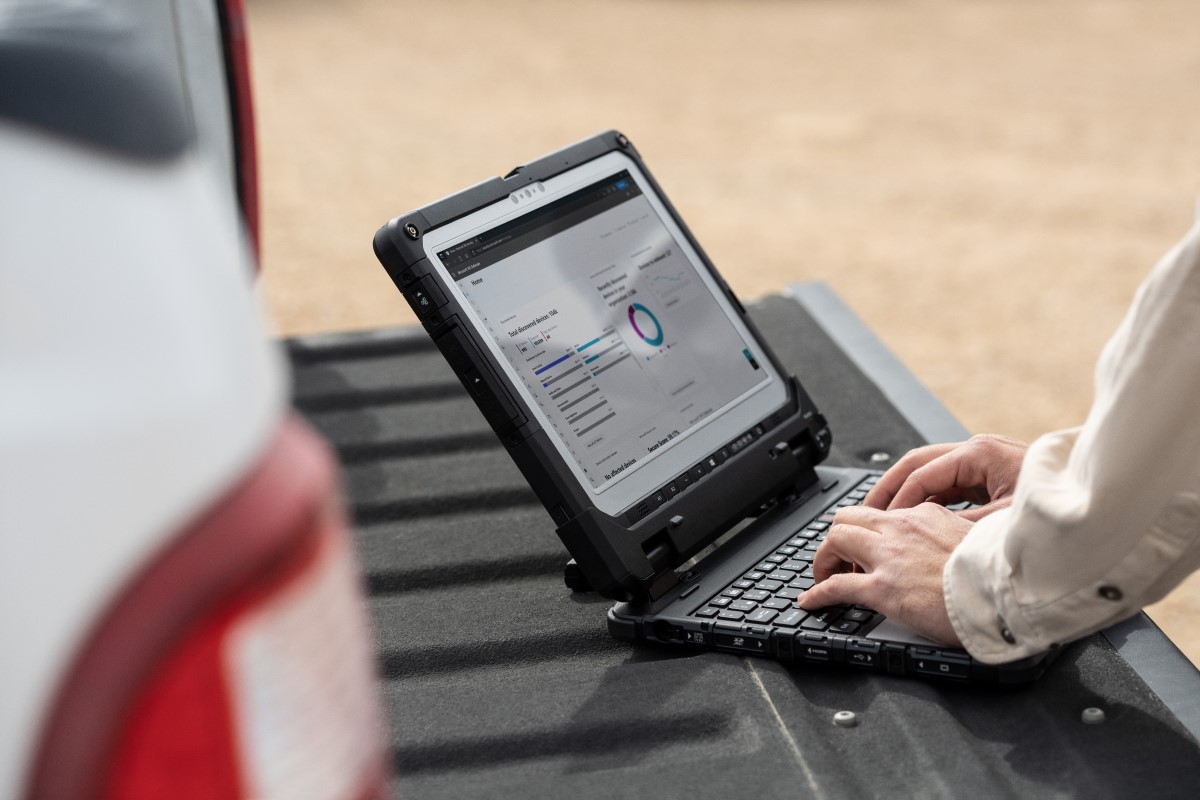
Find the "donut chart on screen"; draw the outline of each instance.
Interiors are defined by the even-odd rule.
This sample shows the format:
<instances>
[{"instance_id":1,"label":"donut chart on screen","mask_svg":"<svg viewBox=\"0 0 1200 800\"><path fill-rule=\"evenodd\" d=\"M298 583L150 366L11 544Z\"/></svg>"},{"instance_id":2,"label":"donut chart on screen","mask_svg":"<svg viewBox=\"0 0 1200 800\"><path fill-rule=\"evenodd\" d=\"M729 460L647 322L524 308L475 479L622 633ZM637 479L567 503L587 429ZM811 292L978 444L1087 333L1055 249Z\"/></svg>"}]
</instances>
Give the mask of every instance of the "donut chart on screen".
<instances>
[{"instance_id":1,"label":"donut chart on screen","mask_svg":"<svg viewBox=\"0 0 1200 800\"><path fill-rule=\"evenodd\" d=\"M664 339L664 333L661 325L653 313L645 306L640 303L633 303L628 308L628 315L629 321L635 333L650 346L658 346L662 344ZM639 311L644 316L643 325L647 319L653 325L655 332L653 336L648 335L638 323L637 315Z\"/></svg>"}]
</instances>

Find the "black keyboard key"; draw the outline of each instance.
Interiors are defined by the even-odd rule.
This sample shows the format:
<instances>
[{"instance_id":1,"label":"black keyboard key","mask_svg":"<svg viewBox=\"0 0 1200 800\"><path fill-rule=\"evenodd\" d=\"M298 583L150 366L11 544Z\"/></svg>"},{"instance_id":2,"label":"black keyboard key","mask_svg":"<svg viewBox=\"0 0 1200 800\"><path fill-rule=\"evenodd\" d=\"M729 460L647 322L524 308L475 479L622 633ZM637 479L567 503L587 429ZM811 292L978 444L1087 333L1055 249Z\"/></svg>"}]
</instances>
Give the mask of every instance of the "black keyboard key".
<instances>
[{"instance_id":1,"label":"black keyboard key","mask_svg":"<svg viewBox=\"0 0 1200 800\"><path fill-rule=\"evenodd\" d=\"M791 543L796 543L796 546L801 547L817 537L817 531L811 530L804 530L797 532L796 537Z\"/></svg>"},{"instance_id":2,"label":"black keyboard key","mask_svg":"<svg viewBox=\"0 0 1200 800\"><path fill-rule=\"evenodd\" d=\"M742 612L734 611L726 609L719 612L718 617L720 619L736 621L742 620L744 616Z\"/></svg>"},{"instance_id":3,"label":"black keyboard key","mask_svg":"<svg viewBox=\"0 0 1200 800\"><path fill-rule=\"evenodd\" d=\"M824 631L829 627L829 622L821 619L814 615L803 621L801 626L803 630ZM722 612L723 614L727 612Z\"/></svg>"},{"instance_id":4,"label":"black keyboard key","mask_svg":"<svg viewBox=\"0 0 1200 800\"><path fill-rule=\"evenodd\" d=\"M745 590L751 588L755 585L753 581L744 579L732 583L732 588Z\"/></svg>"},{"instance_id":5,"label":"black keyboard key","mask_svg":"<svg viewBox=\"0 0 1200 800\"><path fill-rule=\"evenodd\" d=\"M779 612L768 608L762 608L750 614L746 617L746 621L761 624L765 624L769 623L777 616Z\"/></svg>"},{"instance_id":6,"label":"black keyboard key","mask_svg":"<svg viewBox=\"0 0 1200 800\"><path fill-rule=\"evenodd\" d=\"M811 565L807 565L804 569L800 571L799 576L802 577L809 578L813 577L813 569Z\"/></svg>"},{"instance_id":7,"label":"black keyboard key","mask_svg":"<svg viewBox=\"0 0 1200 800\"><path fill-rule=\"evenodd\" d=\"M752 611L758 608L758 604L757 603L745 600L735 600L729 605L729 609L743 613Z\"/></svg>"},{"instance_id":8,"label":"black keyboard key","mask_svg":"<svg viewBox=\"0 0 1200 800\"><path fill-rule=\"evenodd\" d=\"M865 609L855 608L848 611L843 614L843 619L860 623L870 620L874 613Z\"/></svg>"},{"instance_id":9,"label":"black keyboard key","mask_svg":"<svg viewBox=\"0 0 1200 800\"><path fill-rule=\"evenodd\" d=\"M759 581L765 577L765 573L758 571L752 571L747 573L743 578L750 581Z\"/></svg>"},{"instance_id":10,"label":"black keyboard key","mask_svg":"<svg viewBox=\"0 0 1200 800\"><path fill-rule=\"evenodd\" d=\"M779 598L790 601L795 601L803 591L799 589L789 587L778 591L776 596Z\"/></svg>"},{"instance_id":11,"label":"black keyboard key","mask_svg":"<svg viewBox=\"0 0 1200 800\"><path fill-rule=\"evenodd\" d=\"M784 546L779 548L776 552L779 555L789 556L798 551L798 547Z\"/></svg>"},{"instance_id":12,"label":"black keyboard key","mask_svg":"<svg viewBox=\"0 0 1200 800\"><path fill-rule=\"evenodd\" d=\"M839 621L843 612L842 608L830 607L818 611L811 614L811 619L818 621L827 625Z\"/></svg>"},{"instance_id":13,"label":"black keyboard key","mask_svg":"<svg viewBox=\"0 0 1200 800\"><path fill-rule=\"evenodd\" d=\"M797 561L808 562L812 562L814 557L813 552L808 551L804 551L798 554L793 558Z\"/></svg>"},{"instance_id":14,"label":"black keyboard key","mask_svg":"<svg viewBox=\"0 0 1200 800\"><path fill-rule=\"evenodd\" d=\"M814 585L814 579L810 577L797 577L787 585L791 588L806 590Z\"/></svg>"},{"instance_id":15,"label":"black keyboard key","mask_svg":"<svg viewBox=\"0 0 1200 800\"><path fill-rule=\"evenodd\" d=\"M816 542L813 542L805 546L804 550L810 552L816 552L820 545Z\"/></svg>"},{"instance_id":16,"label":"black keyboard key","mask_svg":"<svg viewBox=\"0 0 1200 800\"><path fill-rule=\"evenodd\" d=\"M719 609L714 607L709 606L698 610L694 614L694 616L705 618L709 618L715 616L719 613Z\"/></svg>"},{"instance_id":17,"label":"black keyboard key","mask_svg":"<svg viewBox=\"0 0 1200 800\"><path fill-rule=\"evenodd\" d=\"M729 605L733 601L727 597L719 597L710 601L709 605L713 607L723 608Z\"/></svg>"},{"instance_id":18,"label":"black keyboard key","mask_svg":"<svg viewBox=\"0 0 1200 800\"><path fill-rule=\"evenodd\" d=\"M778 610L784 610L792 607L793 603L787 599L778 597L774 597L762 602L762 607Z\"/></svg>"},{"instance_id":19,"label":"black keyboard key","mask_svg":"<svg viewBox=\"0 0 1200 800\"><path fill-rule=\"evenodd\" d=\"M772 577L776 580L781 583L781 584L791 580L797 576L797 573L789 570L780 569L775 571ZM760 584L759 588L765 588Z\"/></svg>"},{"instance_id":20,"label":"black keyboard key","mask_svg":"<svg viewBox=\"0 0 1200 800\"><path fill-rule=\"evenodd\" d=\"M859 627L858 623L843 619L831 624L829 628L830 632L839 633L849 635L855 633Z\"/></svg>"},{"instance_id":21,"label":"black keyboard key","mask_svg":"<svg viewBox=\"0 0 1200 800\"><path fill-rule=\"evenodd\" d=\"M760 589L752 589L744 592L743 595L743 599L755 602L760 602L767 599L771 596L771 593Z\"/></svg>"},{"instance_id":22,"label":"black keyboard key","mask_svg":"<svg viewBox=\"0 0 1200 800\"><path fill-rule=\"evenodd\" d=\"M773 554L765 559L766 562L769 562L777 565L784 562L788 560L787 556L777 554Z\"/></svg>"},{"instance_id":23,"label":"black keyboard key","mask_svg":"<svg viewBox=\"0 0 1200 800\"><path fill-rule=\"evenodd\" d=\"M774 577L778 580L765 580L761 581L757 584L757 588L770 593L774 593L784 586L783 580L790 580L791 577L785 578L777 572Z\"/></svg>"},{"instance_id":24,"label":"black keyboard key","mask_svg":"<svg viewBox=\"0 0 1200 800\"><path fill-rule=\"evenodd\" d=\"M739 598L742 594L743 589L733 588L729 588L722 592L725 597L734 598Z\"/></svg>"},{"instance_id":25,"label":"black keyboard key","mask_svg":"<svg viewBox=\"0 0 1200 800\"><path fill-rule=\"evenodd\" d=\"M792 608L784 612L774 619L773 624L777 627L793 628L799 625L807 613L797 608Z\"/></svg>"},{"instance_id":26,"label":"black keyboard key","mask_svg":"<svg viewBox=\"0 0 1200 800\"><path fill-rule=\"evenodd\" d=\"M780 569L787 571L799 573L803 571L808 566L810 562L801 560L791 560L781 565Z\"/></svg>"},{"instance_id":27,"label":"black keyboard key","mask_svg":"<svg viewBox=\"0 0 1200 800\"><path fill-rule=\"evenodd\" d=\"M766 573L770 573L775 569L777 565L769 562L765 562L758 565L755 569L759 572Z\"/></svg>"}]
</instances>

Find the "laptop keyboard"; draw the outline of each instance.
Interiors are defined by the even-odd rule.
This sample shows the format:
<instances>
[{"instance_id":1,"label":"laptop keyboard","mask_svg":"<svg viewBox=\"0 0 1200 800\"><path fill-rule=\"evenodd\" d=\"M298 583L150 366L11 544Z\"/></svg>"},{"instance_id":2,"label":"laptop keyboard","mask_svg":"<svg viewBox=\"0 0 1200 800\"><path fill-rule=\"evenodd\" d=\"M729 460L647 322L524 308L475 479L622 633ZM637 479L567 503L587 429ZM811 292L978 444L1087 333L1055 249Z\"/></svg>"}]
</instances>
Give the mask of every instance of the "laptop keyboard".
<instances>
[{"instance_id":1,"label":"laptop keyboard","mask_svg":"<svg viewBox=\"0 0 1200 800\"><path fill-rule=\"evenodd\" d=\"M791 631L808 631L855 635L865 634L884 619L883 615L861 606L841 605L808 612L796 606L796 599L814 584L812 562L816 551L826 535L838 508L861 504L879 476L872 474L815 519L794 531L783 543L768 553L753 567L693 611L690 616L708 620L758 625Z\"/></svg>"}]
</instances>

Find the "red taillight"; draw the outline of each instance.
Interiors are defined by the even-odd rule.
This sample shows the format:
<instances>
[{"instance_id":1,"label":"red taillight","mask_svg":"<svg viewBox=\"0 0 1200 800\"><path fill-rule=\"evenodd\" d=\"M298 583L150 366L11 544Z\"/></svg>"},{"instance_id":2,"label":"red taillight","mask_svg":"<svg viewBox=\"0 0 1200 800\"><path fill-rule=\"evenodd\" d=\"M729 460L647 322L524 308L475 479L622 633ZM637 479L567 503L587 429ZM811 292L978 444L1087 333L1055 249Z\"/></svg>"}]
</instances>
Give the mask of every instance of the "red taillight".
<instances>
[{"instance_id":1,"label":"red taillight","mask_svg":"<svg viewBox=\"0 0 1200 800\"><path fill-rule=\"evenodd\" d=\"M255 129L243 0L221 0L218 4L224 43L233 121L234 145L236 151L239 199L256 257L256 270L261 261L258 185Z\"/></svg>"},{"instance_id":2,"label":"red taillight","mask_svg":"<svg viewBox=\"0 0 1200 800\"><path fill-rule=\"evenodd\" d=\"M351 800L385 795L387 776L382 720L370 639L349 535L333 496L335 485L330 459L316 438L297 423L288 424L265 460L243 484L141 572L96 627L61 688L42 740L30 793L32 797L209 798L321 796Z\"/></svg>"}]
</instances>

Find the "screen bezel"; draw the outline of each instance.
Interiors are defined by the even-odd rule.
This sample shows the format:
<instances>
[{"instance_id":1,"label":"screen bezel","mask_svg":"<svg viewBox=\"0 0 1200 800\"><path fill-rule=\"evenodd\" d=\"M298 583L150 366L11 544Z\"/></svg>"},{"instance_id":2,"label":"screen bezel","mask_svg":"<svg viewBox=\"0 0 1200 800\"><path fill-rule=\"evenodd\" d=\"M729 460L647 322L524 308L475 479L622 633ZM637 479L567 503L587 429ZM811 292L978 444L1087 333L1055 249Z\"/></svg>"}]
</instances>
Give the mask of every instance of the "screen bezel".
<instances>
[{"instance_id":1,"label":"screen bezel","mask_svg":"<svg viewBox=\"0 0 1200 800\"><path fill-rule=\"evenodd\" d=\"M726 295L707 263L698 253L635 160L620 152L611 152L539 182L538 192L526 194L520 191L505 197L424 234L423 250L443 286L454 296L482 346L491 354L510 391L517 395L543 430L575 482L599 511L615 516L663 486L748 429L782 408L788 401L787 383L769 359L760 359L767 379L730 402L724 409L684 433L672 445L629 472L601 486L593 487L581 468L511 364L436 253L452 245L519 218L606 177L627 171L690 263L736 332L746 341L763 347Z\"/></svg>"}]
</instances>

